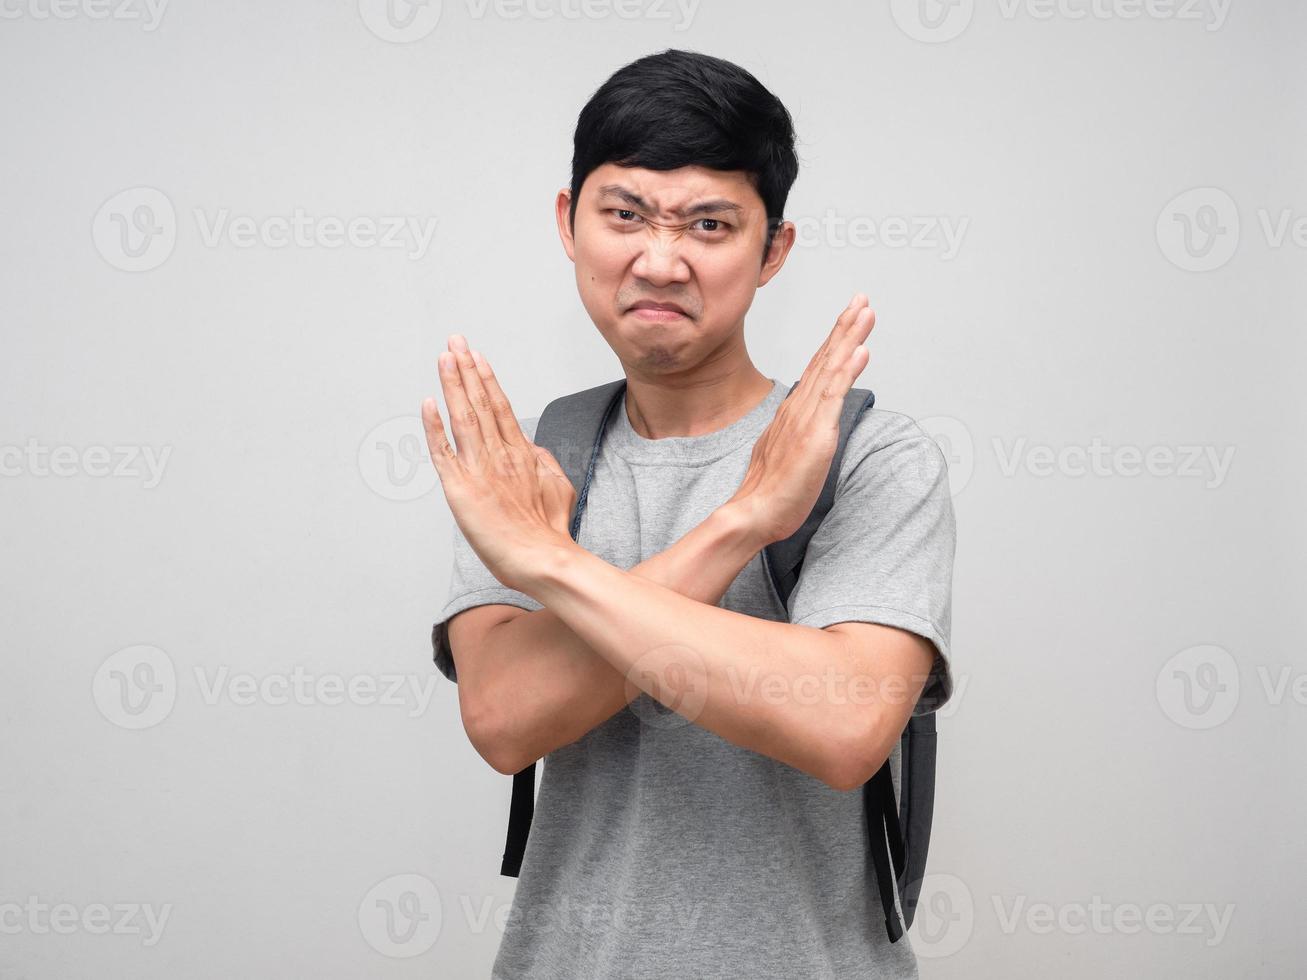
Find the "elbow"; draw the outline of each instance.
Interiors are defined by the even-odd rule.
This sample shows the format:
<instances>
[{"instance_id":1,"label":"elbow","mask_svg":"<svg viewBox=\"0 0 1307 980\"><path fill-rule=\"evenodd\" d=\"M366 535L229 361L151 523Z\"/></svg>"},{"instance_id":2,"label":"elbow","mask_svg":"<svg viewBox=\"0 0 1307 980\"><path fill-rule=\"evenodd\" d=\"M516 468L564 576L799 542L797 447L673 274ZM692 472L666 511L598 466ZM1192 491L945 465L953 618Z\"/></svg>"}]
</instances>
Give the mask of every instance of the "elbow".
<instances>
[{"instance_id":1,"label":"elbow","mask_svg":"<svg viewBox=\"0 0 1307 980\"><path fill-rule=\"evenodd\" d=\"M879 731L870 725L863 725L855 736L842 740L831 740L837 749L827 760L824 774L819 777L827 785L838 792L849 792L859 788L873 778L892 753L892 744L885 744Z\"/></svg>"},{"instance_id":2,"label":"elbow","mask_svg":"<svg viewBox=\"0 0 1307 980\"><path fill-rule=\"evenodd\" d=\"M501 736L483 742L478 748L478 752L495 771L504 775L514 775L532 764L535 760L518 745L505 737Z\"/></svg>"},{"instance_id":3,"label":"elbow","mask_svg":"<svg viewBox=\"0 0 1307 980\"><path fill-rule=\"evenodd\" d=\"M496 747L483 749L478 748L478 752L495 771L504 775L514 775L529 765L530 761L523 761L521 756L510 751L506 751L501 745Z\"/></svg>"},{"instance_id":4,"label":"elbow","mask_svg":"<svg viewBox=\"0 0 1307 980\"><path fill-rule=\"evenodd\" d=\"M515 742L510 731L496 719L493 713L482 709L473 709L463 706L462 717L464 728L475 750L496 772L506 775L513 775L525 768L533 762Z\"/></svg>"},{"instance_id":5,"label":"elbow","mask_svg":"<svg viewBox=\"0 0 1307 980\"><path fill-rule=\"evenodd\" d=\"M826 774L821 777L822 781L831 788L839 792L850 792L857 789L870 779L870 775L864 775L861 770L851 766L845 760L829 765Z\"/></svg>"}]
</instances>

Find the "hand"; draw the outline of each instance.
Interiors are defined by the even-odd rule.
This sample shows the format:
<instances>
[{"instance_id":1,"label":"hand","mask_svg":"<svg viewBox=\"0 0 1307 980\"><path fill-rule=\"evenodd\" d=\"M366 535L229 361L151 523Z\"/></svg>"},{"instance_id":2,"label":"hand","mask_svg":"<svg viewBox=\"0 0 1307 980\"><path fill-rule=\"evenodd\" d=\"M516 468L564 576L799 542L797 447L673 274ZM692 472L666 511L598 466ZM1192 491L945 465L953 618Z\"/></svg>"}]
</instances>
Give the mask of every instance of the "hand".
<instances>
[{"instance_id":1,"label":"hand","mask_svg":"<svg viewBox=\"0 0 1307 980\"><path fill-rule=\"evenodd\" d=\"M863 343L876 323L866 295L858 293L840 316L829 336L810 361L800 380L780 405L773 420L756 441L744 480L727 505L742 511L753 528L768 544L787 538L801 527L813 509L825 482L839 440L839 421L845 397L868 362L869 353Z\"/></svg>"},{"instance_id":2,"label":"hand","mask_svg":"<svg viewBox=\"0 0 1307 980\"><path fill-rule=\"evenodd\" d=\"M507 587L521 591L559 545L574 546L567 526L576 494L571 482L550 452L527 440L486 358L469 350L463 336L453 335L449 342L450 351L440 355L440 378L458 451L450 444L434 397L423 400L422 415L429 451L454 518L466 539L492 574Z\"/></svg>"}]
</instances>

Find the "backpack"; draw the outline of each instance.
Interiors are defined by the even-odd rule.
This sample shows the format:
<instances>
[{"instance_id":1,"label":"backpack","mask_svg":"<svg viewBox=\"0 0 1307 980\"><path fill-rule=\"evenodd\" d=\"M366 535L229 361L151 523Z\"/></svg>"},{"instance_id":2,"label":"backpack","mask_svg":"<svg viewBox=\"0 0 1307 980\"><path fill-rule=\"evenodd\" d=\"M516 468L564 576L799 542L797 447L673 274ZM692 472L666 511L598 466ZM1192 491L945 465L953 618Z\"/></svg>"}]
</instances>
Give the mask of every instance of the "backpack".
<instances>
[{"instance_id":1,"label":"backpack","mask_svg":"<svg viewBox=\"0 0 1307 980\"><path fill-rule=\"evenodd\" d=\"M870 850L889 939L895 943L912 924L923 877L932 825L936 753L936 719L933 711L912 715L901 736L900 790L897 799L889 759L862 788ZM533 442L550 450L578 490L569 534L576 541L599 451L601 438L612 412L624 404L626 378L551 400L539 419ZM786 609L799 576L808 542L831 507L847 439L859 417L875 403L871 390L852 388L846 396L840 420L840 436L823 489L809 517L794 535L763 548L763 564ZM518 876L534 811L535 762L513 776L508 831L500 874L512 877ZM894 906L896 884L903 915L902 924Z\"/></svg>"}]
</instances>

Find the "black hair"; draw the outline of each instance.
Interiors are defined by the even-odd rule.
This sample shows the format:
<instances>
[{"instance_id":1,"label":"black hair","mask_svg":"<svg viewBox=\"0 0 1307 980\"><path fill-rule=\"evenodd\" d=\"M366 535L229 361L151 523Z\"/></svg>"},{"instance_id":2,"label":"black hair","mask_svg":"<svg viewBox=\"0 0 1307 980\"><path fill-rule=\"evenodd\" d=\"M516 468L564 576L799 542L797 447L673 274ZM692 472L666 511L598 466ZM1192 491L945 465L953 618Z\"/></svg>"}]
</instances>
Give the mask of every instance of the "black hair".
<instances>
[{"instance_id":1,"label":"black hair","mask_svg":"<svg viewBox=\"0 0 1307 980\"><path fill-rule=\"evenodd\" d=\"M591 171L605 163L663 171L694 165L726 171L746 171L764 204L768 220L764 260L783 218L783 210L798 169L792 118L784 105L749 72L728 61L696 52L668 49L628 63L606 80L582 109L575 129L569 221L573 227L582 184Z\"/></svg>"}]
</instances>

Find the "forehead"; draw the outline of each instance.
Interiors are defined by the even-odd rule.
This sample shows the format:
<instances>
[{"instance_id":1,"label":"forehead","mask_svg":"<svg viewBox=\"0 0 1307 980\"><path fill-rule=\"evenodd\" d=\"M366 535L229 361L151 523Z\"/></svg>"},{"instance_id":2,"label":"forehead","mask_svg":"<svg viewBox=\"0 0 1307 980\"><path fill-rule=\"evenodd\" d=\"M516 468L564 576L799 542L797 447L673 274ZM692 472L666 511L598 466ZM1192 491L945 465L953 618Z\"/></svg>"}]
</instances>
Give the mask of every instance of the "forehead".
<instances>
[{"instance_id":1,"label":"forehead","mask_svg":"<svg viewBox=\"0 0 1307 980\"><path fill-rule=\"evenodd\" d=\"M591 196L598 200L629 201L632 194L660 211L669 212L683 209L707 201L730 202L746 212L763 209L763 203L747 173L743 171L724 171L698 166L689 166L667 171L625 167L607 162L591 172L583 183L581 197Z\"/></svg>"}]
</instances>

